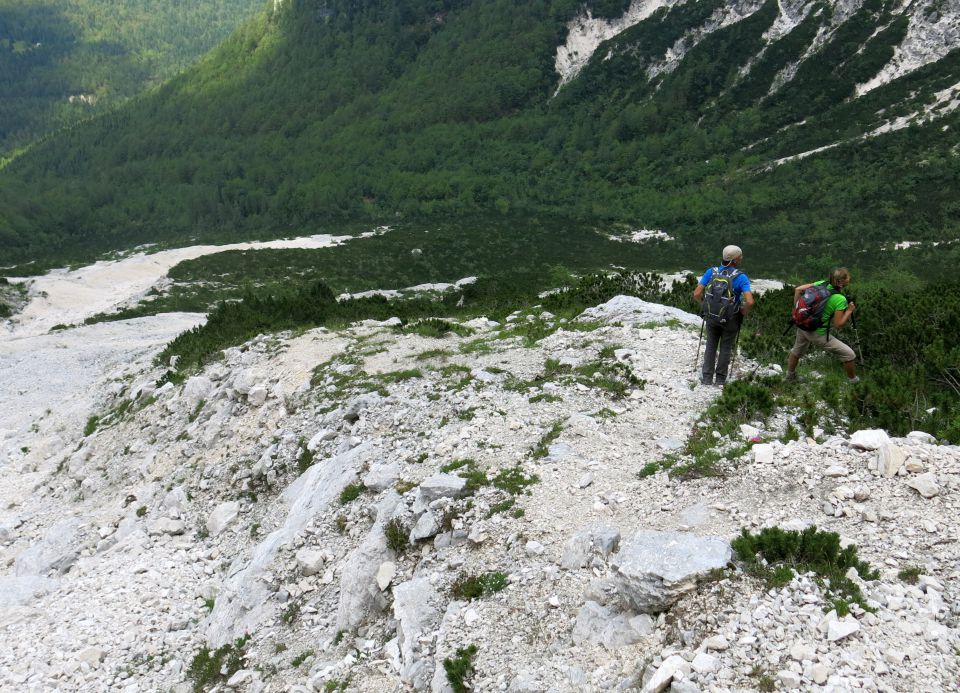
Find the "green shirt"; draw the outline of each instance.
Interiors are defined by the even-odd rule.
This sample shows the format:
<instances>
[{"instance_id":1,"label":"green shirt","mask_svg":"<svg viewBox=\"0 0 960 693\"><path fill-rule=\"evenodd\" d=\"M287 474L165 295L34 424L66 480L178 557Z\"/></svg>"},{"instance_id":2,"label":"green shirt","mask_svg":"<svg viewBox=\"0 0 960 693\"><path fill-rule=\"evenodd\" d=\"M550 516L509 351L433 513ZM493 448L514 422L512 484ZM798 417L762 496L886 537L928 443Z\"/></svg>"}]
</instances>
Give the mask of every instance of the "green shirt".
<instances>
[{"instance_id":1,"label":"green shirt","mask_svg":"<svg viewBox=\"0 0 960 693\"><path fill-rule=\"evenodd\" d=\"M822 326L815 331L819 334L827 335L827 330L834 313L839 310L844 312L848 306L847 298L842 293L834 293L827 301L823 314L822 321ZM834 287L825 281L819 281L814 284L819 285L825 284L833 292L837 290Z\"/></svg>"}]
</instances>

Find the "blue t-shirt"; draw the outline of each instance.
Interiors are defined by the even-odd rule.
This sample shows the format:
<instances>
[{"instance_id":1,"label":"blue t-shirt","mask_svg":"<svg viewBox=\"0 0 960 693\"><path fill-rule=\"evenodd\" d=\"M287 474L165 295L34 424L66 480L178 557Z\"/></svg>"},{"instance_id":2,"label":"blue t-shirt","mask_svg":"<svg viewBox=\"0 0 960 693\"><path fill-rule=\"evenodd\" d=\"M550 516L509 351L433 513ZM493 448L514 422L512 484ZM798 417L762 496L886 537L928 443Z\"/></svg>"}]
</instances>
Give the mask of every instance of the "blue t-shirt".
<instances>
[{"instance_id":1,"label":"blue t-shirt","mask_svg":"<svg viewBox=\"0 0 960 693\"><path fill-rule=\"evenodd\" d=\"M733 278L732 285L736 304L740 306L742 299L743 292L750 292L751 288L748 276L743 272L738 270L737 276ZM714 272L718 268L712 267L707 269L703 276L699 281L700 285L705 287L709 284ZM724 266L719 266L720 272L732 272L735 268Z\"/></svg>"}]
</instances>

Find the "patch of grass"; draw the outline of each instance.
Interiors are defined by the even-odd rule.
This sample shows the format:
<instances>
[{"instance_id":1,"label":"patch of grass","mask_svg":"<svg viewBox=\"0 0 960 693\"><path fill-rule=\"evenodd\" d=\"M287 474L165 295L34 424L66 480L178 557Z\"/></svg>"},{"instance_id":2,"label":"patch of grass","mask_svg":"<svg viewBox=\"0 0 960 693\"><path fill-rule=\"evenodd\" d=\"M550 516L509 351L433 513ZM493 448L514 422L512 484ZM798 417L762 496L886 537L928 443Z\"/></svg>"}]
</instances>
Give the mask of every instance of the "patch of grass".
<instances>
[{"instance_id":1,"label":"patch of grass","mask_svg":"<svg viewBox=\"0 0 960 693\"><path fill-rule=\"evenodd\" d=\"M447 680L454 693L467 693L472 690L471 682L475 671L473 661L478 651L477 646L472 644L464 648L457 649L455 656L451 658L445 658L443 664Z\"/></svg>"},{"instance_id":2,"label":"patch of grass","mask_svg":"<svg viewBox=\"0 0 960 693\"><path fill-rule=\"evenodd\" d=\"M542 393L529 398L528 400L530 403L549 402L561 402L564 400L561 396L549 393Z\"/></svg>"},{"instance_id":3,"label":"patch of grass","mask_svg":"<svg viewBox=\"0 0 960 693\"><path fill-rule=\"evenodd\" d=\"M636 475L638 479L643 479L653 475L662 469L660 462L651 462L644 465Z\"/></svg>"},{"instance_id":4,"label":"patch of grass","mask_svg":"<svg viewBox=\"0 0 960 693\"><path fill-rule=\"evenodd\" d=\"M422 372L417 369L410 369L404 370L383 373L374 377L385 384L392 384L422 377Z\"/></svg>"},{"instance_id":5,"label":"patch of grass","mask_svg":"<svg viewBox=\"0 0 960 693\"><path fill-rule=\"evenodd\" d=\"M193 690L198 693L216 683L227 680L243 667L246 655L245 648L250 638L247 634L233 642L212 651L204 646L193 658L187 671L187 678L193 682Z\"/></svg>"},{"instance_id":6,"label":"patch of grass","mask_svg":"<svg viewBox=\"0 0 960 693\"><path fill-rule=\"evenodd\" d=\"M463 410L457 411L456 415L459 420L464 421L469 421L475 418L478 407L470 407Z\"/></svg>"},{"instance_id":7,"label":"patch of grass","mask_svg":"<svg viewBox=\"0 0 960 693\"><path fill-rule=\"evenodd\" d=\"M515 498L509 498L491 506L485 517L488 519L496 515L507 511L514 507L515 503Z\"/></svg>"},{"instance_id":8,"label":"patch of grass","mask_svg":"<svg viewBox=\"0 0 960 693\"><path fill-rule=\"evenodd\" d=\"M92 435L96 431L100 421L100 418L97 416L91 416L87 421L83 431L83 436L86 437Z\"/></svg>"},{"instance_id":9,"label":"patch of grass","mask_svg":"<svg viewBox=\"0 0 960 693\"><path fill-rule=\"evenodd\" d=\"M909 584L917 584L920 575L923 574L923 569L918 566L911 566L899 571L898 576L899 579Z\"/></svg>"},{"instance_id":10,"label":"patch of grass","mask_svg":"<svg viewBox=\"0 0 960 693\"><path fill-rule=\"evenodd\" d=\"M205 598L203 606L209 612L213 610L215 606L215 598Z\"/></svg>"},{"instance_id":11,"label":"patch of grass","mask_svg":"<svg viewBox=\"0 0 960 693\"><path fill-rule=\"evenodd\" d=\"M399 495L403 495L410 491L418 486L418 484L414 482L406 480L400 480L395 483L394 489Z\"/></svg>"},{"instance_id":12,"label":"patch of grass","mask_svg":"<svg viewBox=\"0 0 960 693\"><path fill-rule=\"evenodd\" d=\"M458 351L462 354L485 354L493 352L493 347L487 339L483 338L479 338L470 341L461 343Z\"/></svg>"},{"instance_id":13,"label":"patch of grass","mask_svg":"<svg viewBox=\"0 0 960 693\"><path fill-rule=\"evenodd\" d=\"M471 601L503 590L507 583L507 577L505 573L499 572L489 572L477 575L462 575L451 585L451 594L455 599Z\"/></svg>"},{"instance_id":14,"label":"patch of grass","mask_svg":"<svg viewBox=\"0 0 960 693\"><path fill-rule=\"evenodd\" d=\"M529 454L534 459L539 459L547 457L549 453L549 446L559 437L563 430L563 421L558 420L552 424L551 428L545 433L534 447Z\"/></svg>"},{"instance_id":15,"label":"patch of grass","mask_svg":"<svg viewBox=\"0 0 960 693\"><path fill-rule=\"evenodd\" d=\"M339 630L336 634L332 642L333 646L339 645L343 640L345 636L345 631Z\"/></svg>"},{"instance_id":16,"label":"patch of grass","mask_svg":"<svg viewBox=\"0 0 960 693\"><path fill-rule=\"evenodd\" d=\"M398 555L403 555L409 549L409 536L410 530L400 518L394 518L387 523L384 529L386 539L387 547Z\"/></svg>"},{"instance_id":17,"label":"patch of grass","mask_svg":"<svg viewBox=\"0 0 960 693\"><path fill-rule=\"evenodd\" d=\"M495 487L513 495L519 495L525 492L530 493L526 489L532 485L539 482L539 478L536 474L526 475L521 466L517 465L503 470L494 477L492 482Z\"/></svg>"},{"instance_id":18,"label":"patch of grass","mask_svg":"<svg viewBox=\"0 0 960 693\"><path fill-rule=\"evenodd\" d=\"M366 489L365 485L361 482L347 485L341 492L339 496L339 501L342 506L352 502L358 498Z\"/></svg>"},{"instance_id":19,"label":"patch of grass","mask_svg":"<svg viewBox=\"0 0 960 693\"><path fill-rule=\"evenodd\" d=\"M144 517L147 513L147 508L145 505L137 508L136 512L136 516L140 518Z\"/></svg>"},{"instance_id":20,"label":"patch of grass","mask_svg":"<svg viewBox=\"0 0 960 693\"><path fill-rule=\"evenodd\" d=\"M432 349L421 352L414 358L417 360L426 360L438 358L446 358L455 354L453 352L446 349L438 348L440 349Z\"/></svg>"},{"instance_id":21,"label":"patch of grass","mask_svg":"<svg viewBox=\"0 0 960 693\"><path fill-rule=\"evenodd\" d=\"M766 693L770 693L776 690L776 684L774 679L759 665L754 665L749 675L756 679L756 684L757 690Z\"/></svg>"},{"instance_id":22,"label":"patch of grass","mask_svg":"<svg viewBox=\"0 0 960 693\"><path fill-rule=\"evenodd\" d=\"M323 689L325 693L334 693L346 691L350 681L349 679L341 680L332 679L326 682Z\"/></svg>"},{"instance_id":23,"label":"patch of grass","mask_svg":"<svg viewBox=\"0 0 960 693\"><path fill-rule=\"evenodd\" d=\"M302 474L314 464L315 460L315 453L308 448L307 443L304 438L300 438L299 444L301 451L297 459L297 468L299 473Z\"/></svg>"},{"instance_id":24,"label":"patch of grass","mask_svg":"<svg viewBox=\"0 0 960 693\"><path fill-rule=\"evenodd\" d=\"M295 657L291 661L291 666L295 668L298 667L315 654L314 650L306 650Z\"/></svg>"},{"instance_id":25,"label":"patch of grass","mask_svg":"<svg viewBox=\"0 0 960 693\"><path fill-rule=\"evenodd\" d=\"M289 626L298 618L301 612L302 606L299 600L291 600L280 613L280 620L285 624Z\"/></svg>"},{"instance_id":26,"label":"patch of grass","mask_svg":"<svg viewBox=\"0 0 960 693\"><path fill-rule=\"evenodd\" d=\"M206 399L200 399L188 417L188 422L193 423L199 416L206 403Z\"/></svg>"},{"instance_id":27,"label":"patch of grass","mask_svg":"<svg viewBox=\"0 0 960 693\"><path fill-rule=\"evenodd\" d=\"M476 467L476 461L469 458L464 458L462 459L455 459L439 468L442 473L449 473L465 467Z\"/></svg>"},{"instance_id":28,"label":"patch of grass","mask_svg":"<svg viewBox=\"0 0 960 693\"><path fill-rule=\"evenodd\" d=\"M819 579L829 583L829 591L833 595L858 604L863 609L870 610L860 588L845 575L850 568L854 568L862 580L877 580L880 574L858 558L856 546L851 545L841 550L839 534L821 531L812 526L800 531L785 530L779 527L763 528L757 536L744 529L739 537L732 542L732 547L738 558L745 563L749 572L770 581L774 585L792 579L794 571L815 573Z\"/></svg>"},{"instance_id":29,"label":"patch of grass","mask_svg":"<svg viewBox=\"0 0 960 693\"><path fill-rule=\"evenodd\" d=\"M610 419L617 417L616 412L606 407L599 410L590 416L603 420Z\"/></svg>"}]
</instances>

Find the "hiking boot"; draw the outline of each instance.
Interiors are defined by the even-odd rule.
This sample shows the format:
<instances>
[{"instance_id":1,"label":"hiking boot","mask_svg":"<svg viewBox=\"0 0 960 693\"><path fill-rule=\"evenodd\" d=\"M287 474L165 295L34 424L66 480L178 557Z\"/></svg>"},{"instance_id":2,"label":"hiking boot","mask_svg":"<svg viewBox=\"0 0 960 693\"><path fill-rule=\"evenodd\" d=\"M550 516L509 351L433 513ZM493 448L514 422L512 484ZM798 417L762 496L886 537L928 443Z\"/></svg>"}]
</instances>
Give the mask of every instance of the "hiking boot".
<instances>
[{"instance_id":1,"label":"hiking boot","mask_svg":"<svg viewBox=\"0 0 960 693\"><path fill-rule=\"evenodd\" d=\"M860 382L860 378L857 376L852 377L854 378L848 378L847 383L851 385L852 385L856 384Z\"/></svg>"},{"instance_id":2,"label":"hiking boot","mask_svg":"<svg viewBox=\"0 0 960 693\"><path fill-rule=\"evenodd\" d=\"M712 379L704 378L706 377L701 377L699 381L701 386L711 386L714 384Z\"/></svg>"},{"instance_id":3,"label":"hiking boot","mask_svg":"<svg viewBox=\"0 0 960 693\"><path fill-rule=\"evenodd\" d=\"M788 371L784 376L784 380L790 382L802 382L802 379L797 375L795 371L791 372Z\"/></svg>"}]
</instances>

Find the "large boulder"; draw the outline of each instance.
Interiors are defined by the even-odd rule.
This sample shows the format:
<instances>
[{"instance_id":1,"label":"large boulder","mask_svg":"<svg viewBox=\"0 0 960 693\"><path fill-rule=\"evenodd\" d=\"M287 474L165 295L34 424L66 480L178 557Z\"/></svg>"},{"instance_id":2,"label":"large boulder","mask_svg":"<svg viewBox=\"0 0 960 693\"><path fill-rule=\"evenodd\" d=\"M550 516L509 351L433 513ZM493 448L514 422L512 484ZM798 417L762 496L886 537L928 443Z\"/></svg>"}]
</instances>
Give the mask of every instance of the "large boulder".
<instances>
[{"instance_id":1,"label":"large boulder","mask_svg":"<svg viewBox=\"0 0 960 693\"><path fill-rule=\"evenodd\" d=\"M850 444L854 447L866 450L876 450L880 448L884 445L890 443L890 439L887 433L881 429L863 429L855 432L850 438Z\"/></svg>"},{"instance_id":2,"label":"large boulder","mask_svg":"<svg viewBox=\"0 0 960 693\"><path fill-rule=\"evenodd\" d=\"M732 551L728 542L720 537L702 537L672 532L645 530L637 533L623 544L618 552L611 557L612 577L617 597L624 608L643 613L656 613L666 610L684 594L695 588L698 577L716 569L724 568L731 559Z\"/></svg>"},{"instance_id":3,"label":"large boulder","mask_svg":"<svg viewBox=\"0 0 960 693\"><path fill-rule=\"evenodd\" d=\"M585 310L577 319L583 321L597 321L601 322L630 324L641 323L661 323L673 320L693 326L699 326L701 322L700 317L676 308L648 302L635 297L619 295L602 304Z\"/></svg>"},{"instance_id":4,"label":"large boulder","mask_svg":"<svg viewBox=\"0 0 960 693\"><path fill-rule=\"evenodd\" d=\"M50 528L44 538L21 553L14 563L14 576L45 576L51 571L60 574L66 573L79 557L80 552L84 547L82 542L85 525L78 517L62 521Z\"/></svg>"}]
</instances>

